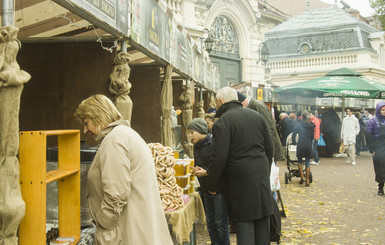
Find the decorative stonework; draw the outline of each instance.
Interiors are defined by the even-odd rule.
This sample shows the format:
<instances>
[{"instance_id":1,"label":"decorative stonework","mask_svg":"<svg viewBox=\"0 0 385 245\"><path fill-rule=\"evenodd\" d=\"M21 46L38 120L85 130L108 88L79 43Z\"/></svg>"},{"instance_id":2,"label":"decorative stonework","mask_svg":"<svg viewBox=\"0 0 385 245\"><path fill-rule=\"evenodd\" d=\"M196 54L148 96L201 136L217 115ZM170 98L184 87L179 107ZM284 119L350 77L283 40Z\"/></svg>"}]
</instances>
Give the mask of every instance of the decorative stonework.
<instances>
[{"instance_id":1,"label":"decorative stonework","mask_svg":"<svg viewBox=\"0 0 385 245\"><path fill-rule=\"evenodd\" d=\"M226 17L222 15L217 17L216 17L212 26L210 29L210 35L215 39L219 41L213 44L213 50L219 52L232 54L238 56L239 56L239 43L237 34L235 29L231 21Z\"/></svg>"}]
</instances>

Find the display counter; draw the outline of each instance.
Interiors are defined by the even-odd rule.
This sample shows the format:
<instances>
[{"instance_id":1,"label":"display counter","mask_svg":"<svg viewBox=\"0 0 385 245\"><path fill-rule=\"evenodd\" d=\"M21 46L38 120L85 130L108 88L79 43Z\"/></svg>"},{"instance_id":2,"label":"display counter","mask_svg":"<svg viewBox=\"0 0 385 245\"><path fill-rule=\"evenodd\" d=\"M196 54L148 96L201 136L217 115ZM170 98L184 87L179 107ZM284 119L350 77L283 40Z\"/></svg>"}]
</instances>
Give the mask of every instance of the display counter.
<instances>
[{"instance_id":1,"label":"display counter","mask_svg":"<svg viewBox=\"0 0 385 245\"><path fill-rule=\"evenodd\" d=\"M187 196L187 201L183 207L176 210L165 213L167 221L174 243L174 244L183 245L188 244L195 245L195 223L200 222L205 223L206 221L203 204L198 192L194 192Z\"/></svg>"},{"instance_id":2,"label":"display counter","mask_svg":"<svg viewBox=\"0 0 385 245\"><path fill-rule=\"evenodd\" d=\"M206 223L206 219L203 204L198 192L195 192L188 195L183 196L186 201L185 205L177 210L168 212L165 212L166 219L167 221L172 239L175 245L196 245L195 236L195 226L196 222ZM81 239L78 245L90 245L94 243L95 230L95 226L91 226L81 230ZM53 228L57 228L57 224L47 224L46 228L46 232Z\"/></svg>"}]
</instances>

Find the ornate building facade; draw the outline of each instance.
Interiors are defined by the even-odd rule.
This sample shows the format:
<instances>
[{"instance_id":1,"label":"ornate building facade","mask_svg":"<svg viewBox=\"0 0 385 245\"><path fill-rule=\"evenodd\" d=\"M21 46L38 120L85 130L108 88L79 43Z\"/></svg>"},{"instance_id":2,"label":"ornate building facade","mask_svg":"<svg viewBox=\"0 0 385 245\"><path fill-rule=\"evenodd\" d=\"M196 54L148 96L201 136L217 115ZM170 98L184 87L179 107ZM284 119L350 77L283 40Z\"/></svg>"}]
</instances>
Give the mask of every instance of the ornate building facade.
<instances>
[{"instance_id":1,"label":"ornate building facade","mask_svg":"<svg viewBox=\"0 0 385 245\"><path fill-rule=\"evenodd\" d=\"M215 41L209 56L211 60L219 69L221 78L220 87L242 83L263 82L264 78L264 69L259 61L259 47L264 39L264 33L268 30L288 19L289 16L268 4L264 1L248 0L184 0L175 2L176 14L180 14L180 21L190 34L203 49L204 47L204 40L209 36L215 39ZM168 4L174 4L169 1Z\"/></svg>"}]
</instances>

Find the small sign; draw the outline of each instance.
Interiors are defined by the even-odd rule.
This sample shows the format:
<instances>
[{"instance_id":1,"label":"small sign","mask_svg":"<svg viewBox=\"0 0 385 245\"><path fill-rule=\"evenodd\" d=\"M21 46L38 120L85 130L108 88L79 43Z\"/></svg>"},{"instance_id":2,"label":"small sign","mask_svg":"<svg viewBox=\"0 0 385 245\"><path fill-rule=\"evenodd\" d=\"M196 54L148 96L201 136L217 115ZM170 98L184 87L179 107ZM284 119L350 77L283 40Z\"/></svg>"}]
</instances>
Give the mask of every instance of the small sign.
<instances>
[{"instance_id":1,"label":"small sign","mask_svg":"<svg viewBox=\"0 0 385 245\"><path fill-rule=\"evenodd\" d=\"M257 100L263 100L263 89L259 88L261 89L257 89Z\"/></svg>"}]
</instances>

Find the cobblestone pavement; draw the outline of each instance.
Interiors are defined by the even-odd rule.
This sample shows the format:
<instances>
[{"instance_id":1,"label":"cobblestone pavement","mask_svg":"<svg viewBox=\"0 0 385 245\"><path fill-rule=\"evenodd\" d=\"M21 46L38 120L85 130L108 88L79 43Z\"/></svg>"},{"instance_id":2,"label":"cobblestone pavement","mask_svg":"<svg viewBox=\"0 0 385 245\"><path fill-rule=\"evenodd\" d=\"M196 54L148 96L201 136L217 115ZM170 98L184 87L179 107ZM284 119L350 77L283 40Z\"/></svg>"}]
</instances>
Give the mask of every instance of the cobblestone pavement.
<instances>
[{"instance_id":1,"label":"cobblestone pavement","mask_svg":"<svg viewBox=\"0 0 385 245\"><path fill-rule=\"evenodd\" d=\"M286 162L280 160L277 164L280 168L281 194L287 217L282 219L282 229L283 235L280 244L385 244L385 197L377 195L377 184L374 180L374 173L371 155L367 152L361 152L361 155L356 157L357 166L346 164L346 158L341 157L327 158L321 158L321 165L311 167L313 182L309 188L298 184L300 178L294 177L286 185L284 175L287 171ZM197 225L197 245L210 244L209 237L203 225ZM237 244L235 234L231 234L231 245Z\"/></svg>"}]
</instances>

